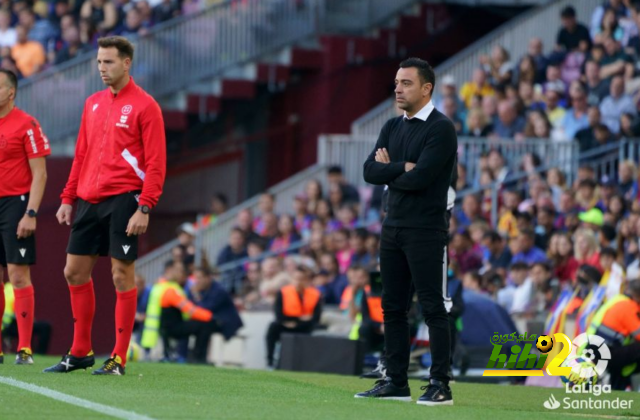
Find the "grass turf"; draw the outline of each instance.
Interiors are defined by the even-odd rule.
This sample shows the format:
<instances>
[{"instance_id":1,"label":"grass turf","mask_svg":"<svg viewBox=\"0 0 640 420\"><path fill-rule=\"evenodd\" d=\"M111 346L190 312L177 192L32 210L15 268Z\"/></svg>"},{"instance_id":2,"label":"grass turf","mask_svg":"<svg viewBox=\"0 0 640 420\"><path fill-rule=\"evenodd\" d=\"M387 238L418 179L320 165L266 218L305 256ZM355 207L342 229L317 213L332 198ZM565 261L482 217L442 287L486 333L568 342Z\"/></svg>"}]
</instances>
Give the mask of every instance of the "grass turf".
<instances>
[{"instance_id":1,"label":"grass turf","mask_svg":"<svg viewBox=\"0 0 640 420\"><path fill-rule=\"evenodd\" d=\"M354 399L352 394L368 389L373 381L341 376L285 372L270 372L197 366L144 363L129 363L125 377L96 377L83 370L67 374L43 374L42 369L57 362L59 358L37 357L34 366L14 366L11 357L6 357L5 364L0 366L0 376L9 377L94 402L145 415L155 419L367 419L400 419L419 418L435 414L438 420L456 419L485 419L498 420L556 418L572 419L583 418L633 418L640 415L640 394L615 392L592 399L634 399L630 410L546 410L541 404L553 394L560 402L565 397L564 390L517 386L486 385L462 383L452 384L455 406L431 408L411 403ZM111 417L0 383L0 419L106 419ZM412 381L411 386L414 402L421 393L420 388L424 383ZM573 395L575 399L589 397Z\"/></svg>"}]
</instances>

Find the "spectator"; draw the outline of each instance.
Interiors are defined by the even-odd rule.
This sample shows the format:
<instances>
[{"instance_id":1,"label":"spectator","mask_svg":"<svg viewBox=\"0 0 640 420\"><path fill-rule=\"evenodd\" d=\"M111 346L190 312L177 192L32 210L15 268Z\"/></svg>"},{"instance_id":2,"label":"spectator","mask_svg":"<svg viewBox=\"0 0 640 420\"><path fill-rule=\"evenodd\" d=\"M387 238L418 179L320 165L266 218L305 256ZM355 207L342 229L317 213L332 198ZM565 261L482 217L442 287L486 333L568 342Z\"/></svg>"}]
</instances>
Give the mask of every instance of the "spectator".
<instances>
[{"instance_id":1,"label":"spectator","mask_svg":"<svg viewBox=\"0 0 640 420\"><path fill-rule=\"evenodd\" d=\"M523 292L527 289L529 285L524 286L527 279L529 267L529 265L523 262L514 263L509 267L508 278L511 281L504 287L500 287L496 295L497 303L504 307L511 315L515 300L515 296L516 292L520 286L523 286L520 290L520 300L517 305L522 306ZM518 310L522 310L519 306Z\"/></svg>"},{"instance_id":2,"label":"spectator","mask_svg":"<svg viewBox=\"0 0 640 420\"><path fill-rule=\"evenodd\" d=\"M562 122L566 113L566 109L558 104L560 100L564 93L553 89L547 89L544 96L545 102L545 111L550 122L554 128L558 128L562 126Z\"/></svg>"},{"instance_id":3,"label":"spectator","mask_svg":"<svg viewBox=\"0 0 640 420\"><path fill-rule=\"evenodd\" d=\"M59 31L48 19L40 19L36 21L35 13L30 8L26 8L19 12L19 24L27 29L29 39L37 42L44 47L48 47L50 42L54 42L59 35Z\"/></svg>"},{"instance_id":4,"label":"spectator","mask_svg":"<svg viewBox=\"0 0 640 420\"><path fill-rule=\"evenodd\" d=\"M27 29L23 26L19 25L16 27L17 43L11 48L11 53L21 74L25 77L28 77L38 72L45 64L46 58L44 49L40 43L28 40L27 35Z\"/></svg>"},{"instance_id":5,"label":"spectator","mask_svg":"<svg viewBox=\"0 0 640 420\"><path fill-rule=\"evenodd\" d=\"M599 144L595 135L595 127L601 124L601 114L598 105L589 106L588 111L588 126L577 131L574 139L578 141L580 152L585 152L599 146Z\"/></svg>"},{"instance_id":6,"label":"spectator","mask_svg":"<svg viewBox=\"0 0 640 420\"><path fill-rule=\"evenodd\" d=\"M303 194L299 194L294 197L295 230L296 230L304 240L308 240L311 234L311 224L313 217L308 210L308 203L307 196Z\"/></svg>"},{"instance_id":7,"label":"spectator","mask_svg":"<svg viewBox=\"0 0 640 420\"><path fill-rule=\"evenodd\" d=\"M369 234L365 228L357 228L350 237L350 247L352 255L351 260L351 266L358 266L373 270L374 270L377 263L367 251L366 244Z\"/></svg>"},{"instance_id":8,"label":"spectator","mask_svg":"<svg viewBox=\"0 0 640 420\"><path fill-rule=\"evenodd\" d=\"M572 107L568 110L563 119L561 125L563 132L562 137L567 140L574 139L576 134L580 129L588 127L589 123L587 112L587 103L585 90L581 87L577 87L570 92L570 94Z\"/></svg>"},{"instance_id":9,"label":"spectator","mask_svg":"<svg viewBox=\"0 0 640 420\"><path fill-rule=\"evenodd\" d=\"M99 34L94 23L88 18L82 18L79 22L80 36L82 44L89 45L95 48L97 45L97 41Z\"/></svg>"},{"instance_id":10,"label":"spectator","mask_svg":"<svg viewBox=\"0 0 640 420\"><path fill-rule=\"evenodd\" d=\"M623 38L624 34L624 30L619 24L618 19L614 10L610 8L607 8L604 13L599 27L596 30L593 38L596 43L602 43L603 40L609 37L621 42Z\"/></svg>"},{"instance_id":11,"label":"spectator","mask_svg":"<svg viewBox=\"0 0 640 420\"><path fill-rule=\"evenodd\" d=\"M609 94L610 88L610 82L601 78L600 75L600 64L593 60L587 60L585 67L585 78L588 97L587 101L590 106L597 106Z\"/></svg>"},{"instance_id":12,"label":"spectator","mask_svg":"<svg viewBox=\"0 0 640 420\"><path fill-rule=\"evenodd\" d=\"M122 25L114 30L113 33L120 36L129 37L135 36L139 34L142 35L145 33L142 22L142 16L140 12L136 7L132 7L127 11L125 20Z\"/></svg>"},{"instance_id":13,"label":"spectator","mask_svg":"<svg viewBox=\"0 0 640 420\"><path fill-rule=\"evenodd\" d=\"M262 216L262 233L261 237L265 239L270 243L278 234L278 218L275 214L271 213L267 213Z\"/></svg>"},{"instance_id":14,"label":"spectator","mask_svg":"<svg viewBox=\"0 0 640 420\"><path fill-rule=\"evenodd\" d=\"M484 113L481 108L472 108L467 115L466 125L467 129L467 135L474 137L486 137L493 131L493 127L488 121ZM462 182L466 183L466 179L461 180L459 176L458 182Z\"/></svg>"},{"instance_id":15,"label":"spectator","mask_svg":"<svg viewBox=\"0 0 640 420\"><path fill-rule=\"evenodd\" d=\"M599 200L599 196L596 190L597 184L594 180L590 179L585 179L579 182L576 196L576 200L578 205L577 209L584 212L589 210L597 206Z\"/></svg>"},{"instance_id":16,"label":"spectator","mask_svg":"<svg viewBox=\"0 0 640 420\"><path fill-rule=\"evenodd\" d=\"M539 248L535 246L535 240L536 236L534 231L531 229L521 229L518 238L519 252L513 256L512 263L523 262L528 265L530 265L539 262L545 262L547 259L545 252Z\"/></svg>"},{"instance_id":17,"label":"spectator","mask_svg":"<svg viewBox=\"0 0 640 420\"><path fill-rule=\"evenodd\" d=\"M62 38L64 42L64 46L55 56L55 64L57 65L72 59L81 54L89 50L90 47L81 43L79 31L77 27L73 26L63 31Z\"/></svg>"},{"instance_id":18,"label":"spectator","mask_svg":"<svg viewBox=\"0 0 640 420\"><path fill-rule=\"evenodd\" d=\"M460 91L460 97L467 108L471 108L472 99L476 96L480 96L483 98L488 96L492 96L495 94L494 90L487 81L487 77L484 69L480 68L476 68L473 72L472 79L470 82L466 82L462 87Z\"/></svg>"},{"instance_id":19,"label":"spectator","mask_svg":"<svg viewBox=\"0 0 640 420\"><path fill-rule=\"evenodd\" d=\"M490 79L489 83L495 88L500 87L504 87L511 83L513 71L513 63L509 61L510 59L510 55L505 48L499 45L496 45L492 48L490 57L484 56L480 56L480 61L483 66L486 73L488 74Z\"/></svg>"},{"instance_id":20,"label":"spectator","mask_svg":"<svg viewBox=\"0 0 640 420\"><path fill-rule=\"evenodd\" d=\"M462 209L456 212L456 217L458 224L460 228L467 228L475 221L481 218L481 202L478 196L471 194L467 194L463 199Z\"/></svg>"},{"instance_id":21,"label":"spectator","mask_svg":"<svg viewBox=\"0 0 640 420\"><path fill-rule=\"evenodd\" d=\"M556 50L567 52L578 51L585 52L589 50L591 46L591 37L587 28L582 24L577 22L575 9L571 6L566 6L561 13L561 19L562 29L559 30L556 41Z\"/></svg>"},{"instance_id":22,"label":"spectator","mask_svg":"<svg viewBox=\"0 0 640 420\"><path fill-rule=\"evenodd\" d=\"M627 79L631 79L634 72L634 65L631 59L623 51L619 42L608 36L604 41L604 49L605 53L600 63L601 67L600 74L601 79L610 80L615 75L623 76Z\"/></svg>"},{"instance_id":23,"label":"spectator","mask_svg":"<svg viewBox=\"0 0 640 420\"><path fill-rule=\"evenodd\" d=\"M542 84L544 82L546 73L546 68L548 64L548 60L543 51L543 43L540 38L534 37L529 40L527 55L533 58L535 64L536 72L534 83L538 84Z\"/></svg>"},{"instance_id":24,"label":"spectator","mask_svg":"<svg viewBox=\"0 0 640 420\"><path fill-rule=\"evenodd\" d=\"M340 273L339 264L335 254L327 253L321 255L320 260L320 268L327 274L328 282L324 290L324 302L327 304L339 304L343 293L348 283L348 281L345 275Z\"/></svg>"},{"instance_id":25,"label":"spectator","mask_svg":"<svg viewBox=\"0 0 640 420\"><path fill-rule=\"evenodd\" d=\"M566 233L556 233L550 239L548 256L554 267L554 276L558 278L560 282L575 282L576 274L579 265L574 255L573 245L570 236Z\"/></svg>"},{"instance_id":26,"label":"spectator","mask_svg":"<svg viewBox=\"0 0 640 420\"><path fill-rule=\"evenodd\" d=\"M536 234L535 239L535 245L542 250L547 250L550 239L555 232L554 221L555 223L555 212L553 208L545 206L540 208L537 213L537 225L535 231Z\"/></svg>"},{"instance_id":27,"label":"spectator","mask_svg":"<svg viewBox=\"0 0 640 420\"><path fill-rule=\"evenodd\" d=\"M181 10L179 2L174 0L162 0L162 2L153 9L153 19L155 23L161 23L169 20L180 15L181 14Z\"/></svg>"},{"instance_id":28,"label":"spectator","mask_svg":"<svg viewBox=\"0 0 640 420\"><path fill-rule=\"evenodd\" d=\"M278 232L276 236L272 241L270 245L270 251L276 253L281 253L283 254L292 251L287 251L291 245L302 240L296 229L294 219L288 215L283 215L279 217L278 226Z\"/></svg>"},{"instance_id":29,"label":"spectator","mask_svg":"<svg viewBox=\"0 0 640 420\"><path fill-rule=\"evenodd\" d=\"M593 266L602 272L602 267L600 264L600 256L596 239L594 234L591 230L582 228L577 231L574 238L575 242L575 247L574 256L579 266L585 264Z\"/></svg>"},{"instance_id":30,"label":"spectator","mask_svg":"<svg viewBox=\"0 0 640 420\"><path fill-rule=\"evenodd\" d=\"M566 85L560 76L562 75L560 66L554 63L550 63L547 67L546 72L546 78L547 80L544 86L544 91L553 90L559 93L563 96L566 92Z\"/></svg>"},{"instance_id":31,"label":"spectator","mask_svg":"<svg viewBox=\"0 0 640 420\"><path fill-rule=\"evenodd\" d=\"M333 211L328 201L323 199L318 202L316 210L317 221L319 221L324 226L327 233L332 232L336 230L340 227L339 223L334 217Z\"/></svg>"},{"instance_id":32,"label":"spectator","mask_svg":"<svg viewBox=\"0 0 640 420\"><path fill-rule=\"evenodd\" d=\"M264 259L261 265L261 279L259 288L261 297L261 301L270 304L274 303L279 290L290 283L290 278L283 270L282 264L278 258L273 257L269 257Z\"/></svg>"},{"instance_id":33,"label":"spectator","mask_svg":"<svg viewBox=\"0 0 640 420\"><path fill-rule=\"evenodd\" d=\"M511 264L512 256L510 251L506 244L505 240L499 235L497 231L490 231L485 233L482 240L483 245L486 250L484 260L484 271L493 270L502 270L504 276L506 274L506 270L509 266Z\"/></svg>"},{"instance_id":34,"label":"spectator","mask_svg":"<svg viewBox=\"0 0 640 420\"><path fill-rule=\"evenodd\" d=\"M498 103L496 97L493 95L487 95L482 98L482 102L481 106L489 124L494 125L497 120L497 105Z\"/></svg>"},{"instance_id":35,"label":"spectator","mask_svg":"<svg viewBox=\"0 0 640 420\"><path fill-rule=\"evenodd\" d=\"M340 204L349 203L360 203L360 196L358 190L353 186L347 182L343 175L342 168L339 166L333 166L328 169L328 180L330 184L335 183L339 185L342 192L342 196L343 202Z\"/></svg>"},{"instance_id":36,"label":"spectator","mask_svg":"<svg viewBox=\"0 0 640 420\"><path fill-rule=\"evenodd\" d=\"M600 105L600 109L602 116L603 123L609 128L611 132L615 134L620 131L620 123L619 118L622 113L628 113L634 116L637 116L637 109L632 97L629 95L624 94L624 79L620 76L614 76L611 82L610 91L610 95L605 98Z\"/></svg>"},{"instance_id":37,"label":"spectator","mask_svg":"<svg viewBox=\"0 0 640 420\"><path fill-rule=\"evenodd\" d=\"M523 82L529 83L532 85L538 81L536 81L537 75L537 69L534 57L529 55L525 55L520 61L517 70L515 80L518 85Z\"/></svg>"},{"instance_id":38,"label":"spectator","mask_svg":"<svg viewBox=\"0 0 640 420\"><path fill-rule=\"evenodd\" d=\"M455 97L456 107L457 109L464 108L464 103L458 99L457 85L455 79L452 75L444 75L439 83L440 88L440 92L436 95L435 94L433 100L435 108L440 110L444 109L444 98L449 97Z\"/></svg>"},{"instance_id":39,"label":"spectator","mask_svg":"<svg viewBox=\"0 0 640 420\"><path fill-rule=\"evenodd\" d=\"M525 124L525 119L517 114L515 103L509 100L502 100L498 106L498 119L495 124L492 136L497 138L512 139L517 135L523 133Z\"/></svg>"},{"instance_id":40,"label":"spectator","mask_svg":"<svg viewBox=\"0 0 640 420\"><path fill-rule=\"evenodd\" d=\"M627 161L620 162L618 170L618 191L623 195L625 200L633 200L638 194L638 170L636 164L630 160L625 160Z\"/></svg>"},{"instance_id":41,"label":"spectator","mask_svg":"<svg viewBox=\"0 0 640 420\"><path fill-rule=\"evenodd\" d=\"M11 15L9 11L0 8L0 47L13 47L17 42L17 34L15 29L11 27Z\"/></svg>"},{"instance_id":42,"label":"spectator","mask_svg":"<svg viewBox=\"0 0 640 420\"><path fill-rule=\"evenodd\" d=\"M308 210L310 214L315 215L317 206L319 201L323 199L323 191L321 183L317 180L314 179L307 182L305 189L306 196L308 200Z\"/></svg>"},{"instance_id":43,"label":"spectator","mask_svg":"<svg viewBox=\"0 0 640 420\"><path fill-rule=\"evenodd\" d=\"M595 38L602 24L603 18L607 10L613 11L615 18L623 17L628 15L629 11L624 3L624 0L606 0L599 6L595 8L592 14L590 26L590 33L593 39Z\"/></svg>"},{"instance_id":44,"label":"spectator","mask_svg":"<svg viewBox=\"0 0 640 420\"><path fill-rule=\"evenodd\" d=\"M117 11L113 2L105 0L85 0L81 8L80 15L82 19L88 19L98 32L104 35L113 29L117 24Z\"/></svg>"},{"instance_id":45,"label":"spectator","mask_svg":"<svg viewBox=\"0 0 640 420\"><path fill-rule=\"evenodd\" d=\"M247 243L252 240L256 239L260 237L258 234L253 231L253 223L254 219L252 213L250 209L242 209L238 214L236 220L236 226L243 234Z\"/></svg>"},{"instance_id":46,"label":"spectator","mask_svg":"<svg viewBox=\"0 0 640 420\"><path fill-rule=\"evenodd\" d=\"M258 206L260 211L260 215L255 218L253 222L253 231L259 235L264 237L267 228L265 222L264 218L273 219L266 215L271 215L275 216L274 210L275 206L275 196L270 193L264 193L260 196Z\"/></svg>"},{"instance_id":47,"label":"spectator","mask_svg":"<svg viewBox=\"0 0 640 420\"><path fill-rule=\"evenodd\" d=\"M221 266L232 262L241 260L248 257L246 245L246 240L244 234L240 228L233 228L230 233L228 245L221 250L217 258L217 266ZM225 270L223 278L223 284L227 290L239 292L244 274L242 267L236 267L235 269Z\"/></svg>"},{"instance_id":48,"label":"spectator","mask_svg":"<svg viewBox=\"0 0 640 420\"><path fill-rule=\"evenodd\" d=\"M461 135L464 129L464 125L463 121L462 116L458 109L458 102L456 97L452 96L447 96L443 98L443 114L449 118L453 123L457 134Z\"/></svg>"},{"instance_id":49,"label":"spectator","mask_svg":"<svg viewBox=\"0 0 640 420\"><path fill-rule=\"evenodd\" d=\"M470 235L467 230L455 233L452 238L449 249L449 257L451 261L457 265L462 273L472 270L479 270L482 266L482 259L473 249L473 243Z\"/></svg>"},{"instance_id":50,"label":"spectator","mask_svg":"<svg viewBox=\"0 0 640 420\"><path fill-rule=\"evenodd\" d=\"M503 205L501 211L497 229L500 234L508 238L513 238L518 235L517 221L516 220L515 214L519 205L522 200L521 194L517 191L511 190L506 190L503 194Z\"/></svg>"},{"instance_id":51,"label":"spectator","mask_svg":"<svg viewBox=\"0 0 640 420\"><path fill-rule=\"evenodd\" d=\"M559 283L557 279L553 277L551 267L546 263L537 263L531 266L529 274L534 286L533 306L530 308L532 315L542 315L544 318L557 298L559 291Z\"/></svg>"},{"instance_id":52,"label":"spectator","mask_svg":"<svg viewBox=\"0 0 640 420\"><path fill-rule=\"evenodd\" d=\"M617 136L622 139L630 139L637 138L640 134L640 126L638 123L637 116L635 116L630 113L622 113L619 118L620 127L620 131Z\"/></svg>"},{"instance_id":53,"label":"spectator","mask_svg":"<svg viewBox=\"0 0 640 420\"><path fill-rule=\"evenodd\" d=\"M351 233L348 229L342 228L332 233L333 242L336 253L336 257L339 267L339 272L342 274L346 274L347 270L351 264L353 255L353 251L350 246Z\"/></svg>"}]
</instances>

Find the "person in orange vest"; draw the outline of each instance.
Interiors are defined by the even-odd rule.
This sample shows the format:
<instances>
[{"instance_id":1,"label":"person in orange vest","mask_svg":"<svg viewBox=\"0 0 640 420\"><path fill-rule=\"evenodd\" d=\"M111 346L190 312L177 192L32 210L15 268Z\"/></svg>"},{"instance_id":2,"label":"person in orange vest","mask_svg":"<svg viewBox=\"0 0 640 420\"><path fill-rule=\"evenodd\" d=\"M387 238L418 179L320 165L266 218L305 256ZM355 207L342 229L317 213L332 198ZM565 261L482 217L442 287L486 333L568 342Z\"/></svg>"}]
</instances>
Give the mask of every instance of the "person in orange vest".
<instances>
[{"instance_id":1,"label":"person in orange vest","mask_svg":"<svg viewBox=\"0 0 640 420\"><path fill-rule=\"evenodd\" d=\"M610 358L607 369L611 375L611 385L613 390L625 390L631 386L631 375L640 372L640 279L636 279L628 283L626 295L620 294L610 299L597 311L586 333L591 335L595 334L603 338L610 351Z\"/></svg>"},{"instance_id":2,"label":"person in orange vest","mask_svg":"<svg viewBox=\"0 0 640 420\"><path fill-rule=\"evenodd\" d=\"M277 293L274 308L276 320L271 323L266 336L267 348L267 362L269 367L273 367L275 346L280 339L282 333L310 334L319 322L322 313L321 294L312 284L313 274L309 268L299 265L293 273L291 284L284 287Z\"/></svg>"}]
</instances>

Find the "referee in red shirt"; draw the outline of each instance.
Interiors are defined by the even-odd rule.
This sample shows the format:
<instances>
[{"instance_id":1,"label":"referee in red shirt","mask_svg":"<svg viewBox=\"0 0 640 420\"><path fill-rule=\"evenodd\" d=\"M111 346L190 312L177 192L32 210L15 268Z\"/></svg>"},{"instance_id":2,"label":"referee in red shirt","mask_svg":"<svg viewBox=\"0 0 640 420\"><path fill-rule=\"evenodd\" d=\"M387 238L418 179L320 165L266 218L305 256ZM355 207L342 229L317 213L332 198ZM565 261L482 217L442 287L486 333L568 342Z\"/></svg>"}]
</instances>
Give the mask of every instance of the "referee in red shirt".
<instances>
[{"instance_id":1,"label":"referee in red shirt","mask_svg":"<svg viewBox=\"0 0 640 420\"><path fill-rule=\"evenodd\" d=\"M115 313L115 346L110 358L92 374L123 375L136 312L137 292L135 285L135 262L138 251L138 236L146 232L149 221L149 214L160 198L166 171L166 145L163 119L160 108L154 99L135 83L129 74L135 47L124 37L106 37L98 40L99 48L97 58L98 69L103 82L108 88L91 96L86 100L77 142L74 160L69 178L61 197L63 202L57 214L59 223L70 225L72 221L72 204L77 201L77 212L71 231L64 274L69 286L74 324L74 337L71 349L58 364L48 368L45 372L68 372L93 366L95 362L91 341L91 331L95 308L95 299L91 274L99 256L111 256L113 281L116 289L117 299Z\"/></svg>"},{"instance_id":2,"label":"referee in red shirt","mask_svg":"<svg viewBox=\"0 0 640 420\"><path fill-rule=\"evenodd\" d=\"M33 364L31 342L34 314L34 292L30 275L30 266L36 262L35 236L37 214L44 192L47 177L45 157L50 155L50 146L37 121L32 117L14 105L18 87L16 75L10 71L0 69L0 181L0 251L0 264L8 269L9 279L14 289L15 299L14 307L19 336L18 351L15 364ZM0 314L4 313L5 305L3 281L4 269L0 269ZM2 340L0 335L0 364L4 359L1 346Z\"/></svg>"}]
</instances>

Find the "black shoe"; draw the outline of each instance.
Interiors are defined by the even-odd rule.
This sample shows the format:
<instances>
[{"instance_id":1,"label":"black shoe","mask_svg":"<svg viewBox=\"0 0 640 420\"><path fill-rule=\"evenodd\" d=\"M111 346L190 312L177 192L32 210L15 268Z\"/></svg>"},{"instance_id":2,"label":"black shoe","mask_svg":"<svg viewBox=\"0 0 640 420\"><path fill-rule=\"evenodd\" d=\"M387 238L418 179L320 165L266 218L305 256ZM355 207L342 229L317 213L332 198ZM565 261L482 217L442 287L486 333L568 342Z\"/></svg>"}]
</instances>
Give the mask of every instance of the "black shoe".
<instances>
[{"instance_id":1,"label":"black shoe","mask_svg":"<svg viewBox=\"0 0 640 420\"><path fill-rule=\"evenodd\" d=\"M125 374L125 369L122 365L122 359L118 355L114 355L114 357L107 359L101 368L96 370L91 373L94 375L110 375L121 376Z\"/></svg>"},{"instance_id":2,"label":"black shoe","mask_svg":"<svg viewBox=\"0 0 640 420\"><path fill-rule=\"evenodd\" d=\"M452 393L450 387L441 381L431 379L430 384L426 386L421 387L421 390L426 390L426 392L418 399L417 404L430 406L453 405Z\"/></svg>"},{"instance_id":3,"label":"black shoe","mask_svg":"<svg viewBox=\"0 0 640 420\"><path fill-rule=\"evenodd\" d=\"M48 368L43 370L43 372L48 373L68 373L75 370L91 368L95 363L94 354L92 350L87 356L83 357L76 357L70 354L70 352L62 357L61 361L57 364Z\"/></svg>"},{"instance_id":4,"label":"black shoe","mask_svg":"<svg viewBox=\"0 0 640 420\"><path fill-rule=\"evenodd\" d=\"M34 363L31 350L27 348L22 348L16 355L15 364L18 365L31 365Z\"/></svg>"},{"instance_id":5,"label":"black shoe","mask_svg":"<svg viewBox=\"0 0 640 420\"><path fill-rule=\"evenodd\" d=\"M395 385L391 382L390 378L388 378L378 380L372 389L368 391L356 394L354 398L371 398L411 402L411 396L410 389L408 385L402 388Z\"/></svg>"},{"instance_id":6,"label":"black shoe","mask_svg":"<svg viewBox=\"0 0 640 420\"><path fill-rule=\"evenodd\" d=\"M379 361L375 369L367 373L362 374L359 378L372 379L382 379L386 378L386 367L384 363L380 361Z\"/></svg>"}]
</instances>

